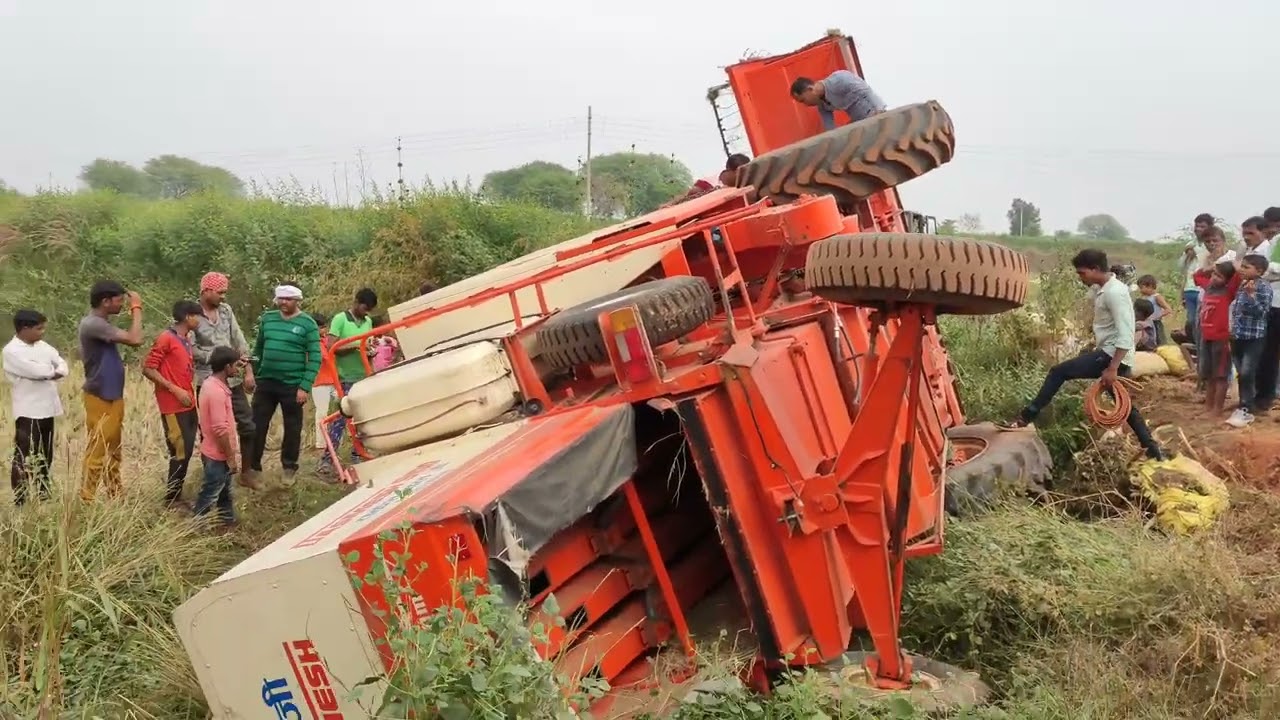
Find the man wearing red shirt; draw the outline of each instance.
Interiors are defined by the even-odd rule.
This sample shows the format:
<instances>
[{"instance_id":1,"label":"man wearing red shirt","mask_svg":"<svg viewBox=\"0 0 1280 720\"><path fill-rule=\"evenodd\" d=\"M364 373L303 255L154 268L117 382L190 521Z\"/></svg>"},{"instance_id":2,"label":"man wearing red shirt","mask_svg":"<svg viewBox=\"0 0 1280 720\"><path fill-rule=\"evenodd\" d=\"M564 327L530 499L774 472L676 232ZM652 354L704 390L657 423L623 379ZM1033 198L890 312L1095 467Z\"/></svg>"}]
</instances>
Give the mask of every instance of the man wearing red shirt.
<instances>
[{"instance_id":1,"label":"man wearing red shirt","mask_svg":"<svg viewBox=\"0 0 1280 720\"><path fill-rule=\"evenodd\" d=\"M335 389L337 382L336 372L322 364L312 387L312 397L314 404L314 422L316 435L314 443L315 450L326 450L325 439L326 435L322 423L325 416L329 413L332 402L336 398ZM328 333L330 318L320 312L309 312L320 328L321 342L322 348L328 348L333 340ZM321 466L326 467L322 461Z\"/></svg>"},{"instance_id":2,"label":"man wearing red shirt","mask_svg":"<svg viewBox=\"0 0 1280 720\"><path fill-rule=\"evenodd\" d=\"M174 324L158 336L143 363L143 375L154 384L157 405L161 415L169 457L168 473L166 483L165 502L170 509L180 507L180 499L195 441L198 425L194 386L195 370L190 335L200 323L202 309L196 302L184 300L176 303L173 309Z\"/></svg>"}]
</instances>

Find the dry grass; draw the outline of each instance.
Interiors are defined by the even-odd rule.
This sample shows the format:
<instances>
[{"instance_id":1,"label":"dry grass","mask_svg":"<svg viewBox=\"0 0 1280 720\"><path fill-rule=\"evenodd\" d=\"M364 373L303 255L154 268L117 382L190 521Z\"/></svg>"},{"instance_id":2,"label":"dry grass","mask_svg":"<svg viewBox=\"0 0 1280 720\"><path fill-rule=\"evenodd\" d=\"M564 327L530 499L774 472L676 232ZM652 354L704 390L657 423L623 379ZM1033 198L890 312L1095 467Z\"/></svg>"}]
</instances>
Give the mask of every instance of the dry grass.
<instances>
[{"instance_id":1,"label":"dry grass","mask_svg":"<svg viewBox=\"0 0 1280 720\"><path fill-rule=\"evenodd\" d=\"M954 524L948 532L949 551L914 568L905 623L921 650L978 667L1003 694L1010 708L1045 710L1050 700L1066 708L1090 708L1077 714L1048 714L1044 717L1209 718L1272 718L1280 707L1280 580L1273 567L1280 540L1275 533L1280 500L1271 495L1244 490L1235 493L1233 510L1213 532L1193 539L1171 538L1146 531L1143 518L1130 515L1085 524L1050 508L1010 507L979 520Z\"/></svg>"},{"instance_id":2,"label":"dry grass","mask_svg":"<svg viewBox=\"0 0 1280 720\"><path fill-rule=\"evenodd\" d=\"M6 481L0 495L0 611L3 615L0 657L7 681L0 688L0 718L107 717L203 718L207 713L189 664L172 628L171 613L193 590L337 497L341 490L302 478L293 489L276 488L252 497L243 491L236 502L245 525L234 537L216 537L203 525L162 510L161 496L166 460L159 420L149 385L133 376L128 384L122 497L84 505L75 498L84 450L84 412L79 400L77 369L62 387L66 414L58 420L53 500L18 510L12 507ZM14 430L6 384L0 387L0 447L8 447ZM199 462L194 462L187 484L190 495L199 481Z\"/></svg>"}]
</instances>

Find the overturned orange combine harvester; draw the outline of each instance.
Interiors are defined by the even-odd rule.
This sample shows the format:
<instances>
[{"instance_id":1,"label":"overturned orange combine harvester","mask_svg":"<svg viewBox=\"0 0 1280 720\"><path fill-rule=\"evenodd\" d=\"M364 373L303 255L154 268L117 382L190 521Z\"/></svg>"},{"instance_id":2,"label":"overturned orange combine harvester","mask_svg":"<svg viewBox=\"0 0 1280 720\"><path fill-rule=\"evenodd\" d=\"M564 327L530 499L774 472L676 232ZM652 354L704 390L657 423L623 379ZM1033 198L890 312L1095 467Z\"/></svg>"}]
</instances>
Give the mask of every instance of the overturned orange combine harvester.
<instances>
[{"instance_id":1,"label":"overturned orange combine harvester","mask_svg":"<svg viewBox=\"0 0 1280 720\"><path fill-rule=\"evenodd\" d=\"M955 141L951 119L936 101L906 106L821 134L818 115L788 98L792 79L860 69L851 39L833 34L794 53L729 66L728 83L756 157L730 187L535 253L391 309L392 323L352 343L394 330L408 360L355 384L330 422L349 422L365 461L340 473L357 487L341 501L221 577L176 612L178 628L215 716L248 717L270 705L280 717L363 717L382 692L375 683L363 700L343 691L390 668L384 619L396 609L416 617L452 600L458 573L480 577L519 607L539 608L553 594L564 624L538 652L569 674L601 677L616 689L597 710L657 673L659 653L694 655L698 640L747 628L758 650L753 679L763 691L772 672L791 664L841 668L841 679L881 690L904 690L980 699L985 689L972 677L904 652L899 635L904 560L941 551L946 513L957 496L989 494L995 471L1041 481L1048 461L1033 435L966 426L935 320L940 313L995 314L1020 306L1028 289L1028 269L1021 254L991 243L921 234L923 216L903 211L895 186L951 160ZM400 598L354 580L398 552L411 559Z\"/></svg>"}]
</instances>

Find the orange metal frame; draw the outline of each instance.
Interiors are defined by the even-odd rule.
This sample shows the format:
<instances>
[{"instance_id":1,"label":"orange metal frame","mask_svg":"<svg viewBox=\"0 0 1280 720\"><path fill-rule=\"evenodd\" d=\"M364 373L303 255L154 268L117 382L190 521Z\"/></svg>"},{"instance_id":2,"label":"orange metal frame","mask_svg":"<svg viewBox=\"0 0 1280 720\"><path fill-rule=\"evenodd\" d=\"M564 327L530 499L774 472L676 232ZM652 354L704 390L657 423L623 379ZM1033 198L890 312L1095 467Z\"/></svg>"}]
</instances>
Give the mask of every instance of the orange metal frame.
<instances>
[{"instance_id":1,"label":"orange metal frame","mask_svg":"<svg viewBox=\"0 0 1280 720\"><path fill-rule=\"evenodd\" d=\"M883 688L906 687L911 667L900 646L899 627L904 559L940 551L944 534L944 430L963 419L930 307L910 305L871 311L788 294L779 276L801 270L807 245L843 230L901 230L901 207L895 192L881 193L867 204L865 224L841 217L831 198L805 198L784 207L746 202L747 189L723 189L643 219L627 230L557 254L557 266L334 343L322 359L332 370L337 349L358 343L365 358L368 339L504 296L510 300L516 330L501 342L524 400L540 402L539 423L582 406L650 402L677 410L699 470L732 572L768 665L832 661L847 649L854 629L867 630L875 649L868 666ZM652 272L658 276L697 274L709 281L721 314L684 341L654 348L650 378L627 382L616 353L610 351L611 374L580 367L572 383L546 386L524 341L551 312L542 289L549 280L666 242L674 245ZM599 546L598 534L570 528L543 550L540 566L564 568L556 583L585 617L598 617L600 628L555 634L545 652L558 652L562 664L586 663L607 678L619 677L646 650L674 635L689 658L694 651L685 612L697 594L676 583L634 480L620 490L648 564L646 572L618 578L591 564ZM727 69L756 152L809 135L816 117L772 115L740 101L785 92L791 72L818 75L838 65L858 70L851 46L844 38L828 38L787 56L749 61ZM655 586L664 612L656 619L626 593ZM526 324L516 294L533 286L541 319ZM599 573L599 598L572 581L576 573ZM491 483L477 476L467 493L488 493ZM426 519L448 531L457 534L458 526L447 517ZM355 481L332 447L329 451L344 480ZM324 423L351 421L334 412Z\"/></svg>"},{"instance_id":2,"label":"orange metal frame","mask_svg":"<svg viewBox=\"0 0 1280 720\"><path fill-rule=\"evenodd\" d=\"M820 79L838 70L849 70L865 78L854 44L849 37L829 36L796 51L776 56L746 60L726 68L730 86L735 96L746 134L754 155L760 155L819 134L823 129L815 109L796 103L790 96L790 85L797 77ZM903 209L897 189L893 188L873 195L857 210L862 227L881 232L904 232ZM836 119L837 125L846 123L848 119L840 115Z\"/></svg>"}]
</instances>

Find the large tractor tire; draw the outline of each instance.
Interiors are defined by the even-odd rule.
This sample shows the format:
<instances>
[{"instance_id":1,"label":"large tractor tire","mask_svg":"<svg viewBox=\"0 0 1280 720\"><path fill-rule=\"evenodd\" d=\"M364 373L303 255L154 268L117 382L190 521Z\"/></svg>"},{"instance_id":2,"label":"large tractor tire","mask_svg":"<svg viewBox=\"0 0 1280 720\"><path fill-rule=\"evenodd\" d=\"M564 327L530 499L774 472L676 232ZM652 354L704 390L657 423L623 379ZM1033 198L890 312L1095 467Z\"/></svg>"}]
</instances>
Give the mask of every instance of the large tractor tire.
<instances>
[{"instance_id":1,"label":"large tractor tire","mask_svg":"<svg viewBox=\"0 0 1280 720\"><path fill-rule=\"evenodd\" d=\"M938 102L930 101L889 110L861 121L844 126L759 156L739 171L736 182L737 187L754 186L757 196L788 203L802 195L833 195L839 203L857 201L925 174L952 159L955 145L954 129L951 119Z\"/></svg>"},{"instance_id":2,"label":"large tractor tire","mask_svg":"<svg viewBox=\"0 0 1280 720\"><path fill-rule=\"evenodd\" d=\"M1026 299L1030 277L1027 260L1022 254L998 244L964 238L914 234L858 233L831 237L810 246L806 262L806 281L810 291L830 301L848 304L878 306L890 303L912 303L934 305L937 313L972 315L998 314L1021 306Z\"/></svg>"},{"instance_id":3,"label":"large tractor tire","mask_svg":"<svg viewBox=\"0 0 1280 720\"><path fill-rule=\"evenodd\" d=\"M715 307L711 289L704 279L693 277L675 277L656 280L624 289L589 302L560 311L547 320L535 333L539 357L554 369L564 369L583 364L607 362L608 355L598 323L598 316L603 312L631 305L637 306L650 343L657 345L675 340L709 321L714 314Z\"/></svg>"},{"instance_id":4,"label":"large tractor tire","mask_svg":"<svg viewBox=\"0 0 1280 720\"><path fill-rule=\"evenodd\" d=\"M1032 427L1006 431L989 422L955 427L948 430L953 457L958 461L947 469L946 511L955 516L990 506L1004 492L1032 495L1043 493L1048 489L1053 467L1052 457L1047 447Z\"/></svg>"}]
</instances>

